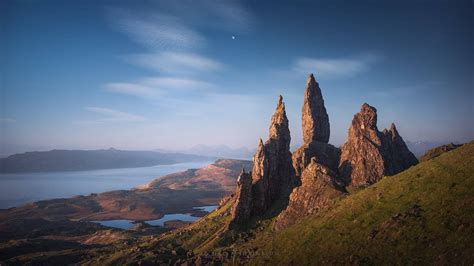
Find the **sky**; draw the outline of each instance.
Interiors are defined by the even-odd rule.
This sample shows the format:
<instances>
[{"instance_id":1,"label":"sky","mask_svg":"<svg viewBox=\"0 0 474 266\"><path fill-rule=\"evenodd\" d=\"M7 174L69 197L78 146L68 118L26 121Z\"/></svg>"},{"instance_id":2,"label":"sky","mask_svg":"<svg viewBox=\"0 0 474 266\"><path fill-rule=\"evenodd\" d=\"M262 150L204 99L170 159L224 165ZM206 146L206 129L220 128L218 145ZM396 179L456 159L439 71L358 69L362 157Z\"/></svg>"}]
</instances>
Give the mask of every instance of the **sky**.
<instances>
[{"instance_id":1,"label":"sky","mask_svg":"<svg viewBox=\"0 0 474 266\"><path fill-rule=\"evenodd\" d=\"M378 109L380 131L394 122L403 138L410 141L465 142L474 139L473 84L473 1L299 1L74 1L0 1L0 134L1 154L33 150L114 148L135 150L164 149L186 149L199 144L255 148L260 137L266 140L271 116L276 106L278 95L283 95L289 120L293 146L301 144L301 110L307 74L313 73L322 90L331 125L330 144L339 145L344 143L353 116L365 101Z\"/></svg>"}]
</instances>

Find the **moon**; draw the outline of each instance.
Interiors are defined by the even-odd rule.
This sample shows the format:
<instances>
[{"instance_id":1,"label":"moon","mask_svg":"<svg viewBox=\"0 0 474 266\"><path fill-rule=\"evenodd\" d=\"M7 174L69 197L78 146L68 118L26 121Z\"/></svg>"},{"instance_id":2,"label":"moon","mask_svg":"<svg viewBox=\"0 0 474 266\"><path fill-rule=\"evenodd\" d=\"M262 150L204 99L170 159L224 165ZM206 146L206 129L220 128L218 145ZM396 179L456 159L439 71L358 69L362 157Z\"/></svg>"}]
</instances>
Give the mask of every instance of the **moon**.
<instances>
[{"instance_id":1,"label":"moon","mask_svg":"<svg viewBox=\"0 0 474 266\"><path fill-rule=\"evenodd\" d=\"M234 40L236 39L234 38L236 38L233 34L231 38Z\"/></svg>"}]
</instances>

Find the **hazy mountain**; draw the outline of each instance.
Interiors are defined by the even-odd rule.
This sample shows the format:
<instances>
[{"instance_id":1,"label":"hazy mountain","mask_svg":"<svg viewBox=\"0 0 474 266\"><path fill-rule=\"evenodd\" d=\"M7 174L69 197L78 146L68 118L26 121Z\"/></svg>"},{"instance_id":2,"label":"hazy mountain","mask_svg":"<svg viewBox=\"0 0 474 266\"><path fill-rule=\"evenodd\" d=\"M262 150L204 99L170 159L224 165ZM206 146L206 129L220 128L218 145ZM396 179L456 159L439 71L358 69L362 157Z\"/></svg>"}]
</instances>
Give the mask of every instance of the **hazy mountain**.
<instances>
[{"instance_id":1,"label":"hazy mountain","mask_svg":"<svg viewBox=\"0 0 474 266\"><path fill-rule=\"evenodd\" d=\"M254 151L249 149L246 147L234 148L224 145L208 145L200 144L190 148L190 149L178 151L187 154L192 154L205 156L209 156L221 158L240 159L251 159L253 155Z\"/></svg>"},{"instance_id":2,"label":"hazy mountain","mask_svg":"<svg viewBox=\"0 0 474 266\"><path fill-rule=\"evenodd\" d=\"M198 161L209 160L214 158L206 156L178 153L165 153L153 151L133 151L117 150L112 148L105 150L54 150L43 152L29 152L13 155L0 159L0 172L4 173L25 172L69 171L121 168L141 167Z\"/></svg>"}]
</instances>

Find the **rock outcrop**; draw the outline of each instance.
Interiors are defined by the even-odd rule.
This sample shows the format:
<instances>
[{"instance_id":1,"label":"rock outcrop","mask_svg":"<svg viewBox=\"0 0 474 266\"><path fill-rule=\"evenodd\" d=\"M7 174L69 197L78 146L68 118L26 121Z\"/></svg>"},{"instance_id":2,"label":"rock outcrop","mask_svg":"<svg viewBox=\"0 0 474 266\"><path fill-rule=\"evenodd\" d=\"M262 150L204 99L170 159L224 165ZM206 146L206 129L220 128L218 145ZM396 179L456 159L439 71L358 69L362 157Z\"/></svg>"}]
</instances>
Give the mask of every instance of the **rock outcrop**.
<instances>
[{"instance_id":1,"label":"rock outcrop","mask_svg":"<svg viewBox=\"0 0 474 266\"><path fill-rule=\"evenodd\" d=\"M308 144L304 144L293 152L292 158L296 176L300 177L303 171L313 158L319 163L327 167L333 171L337 172L339 161L340 154L340 150L332 145L316 141Z\"/></svg>"},{"instance_id":2,"label":"rock outcrop","mask_svg":"<svg viewBox=\"0 0 474 266\"><path fill-rule=\"evenodd\" d=\"M385 175L393 175L403 171L413 165L417 165L418 161L414 155L408 148L403 139L399 134L394 123L392 123L390 129L384 129L382 133L383 137L382 140L383 146L383 150L385 166Z\"/></svg>"},{"instance_id":3,"label":"rock outcrop","mask_svg":"<svg viewBox=\"0 0 474 266\"><path fill-rule=\"evenodd\" d=\"M304 143L309 143L316 141L327 143L329 142L330 133L330 129L329 118L325 107L324 102L321 91L318 84L315 80L313 74L310 74L308 78L304 96L304 103L302 109L302 115L303 137Z\"/></svg>"},{"instance_id":4,"label":"rock outcrop","mask_svg":"<svg viewBox=\"0 0 474 266\"><path fill-rule=\"evenodd\" d=\"M288 197L296 183L296 179L294 175L294 170L292 166L290 147L291 138L290 134L288 121L282 96L280 96L278 102L276 110L272 118L269 133L269 138L264 145L261 139L258 148L254 157L254 164L252 173L253 187L253 197L254 201L253 212L254 215L260 215L267 211L272 204L276 201L283 198Z\"/></svg>"},{"instance_id":5,"label":"rock outcrop","mask_svg":"<svg viewBox=\"0 0 474 266\"><path fill-rule=\"evenodd\" d=\"M349 131L347 142L342 146L339 167L339 172L340 176L348 186L357 187L366 186L374 183L381 179L384 175L392 175L402 171L417 163L416 157L409 151L406 145L393 124L390 130L385 130L381 133L377 128L377 109L364 102L359 113L355 114Z\"/></svg>"},{"instance_id":6,"label":"rock outcrop","mask_svg":"<svg viewBox=\"0 0 474 266\"><path fill-rule=\"evenodd\" d=\"M437 147L436 147L427 151L426 152L422 157L421 155L420 162L422 162L427 161L437 157L444 153L458 148L462 146L462 144L457 144L451 143L449 144L444 145Z\"/></svg>"},{"instance_id":7,"label":"rock outcrop","mask_svg":"<svg viewBox=\"0 0 474 266\"><path fill-rule=\"evenodd\" d=\"M249 196L250 202L242 199L243 195L248 195L248 191L247 181L250 174L241 175L246 181L239 185L236 194L236 201L232 217L231 224L239 224L243 223L253 216L257 216L265 214L276 202L287 200L292 190L297 183L291 159L290 144L291 139L288 121L282 96L280 96L278 101L276 110L272 118L269 130L269 139L264 143L260 138L258 147L253 159L254 164L251 174L251 192Z\"/></svg>"},{"instance_id":8,"label":"rock outcrop","mask_svg":"<svg viewBox=\"0 0 474 266\"><path fill-rule=\"evenodd\" d=\"M335 198L336 198L344 194L345 189L336 183L336 173L327 167L318 163L314 157L313 157L310 162L301 175L301 186L294 189L290 196L288 207L278 216L274 226L275 229L279 230L297 222L302 218L316 213L331 206Z\"/></svg>"},{"instance_id":9,"label":"rock outcrop","mask_svg":"<svg viewBox=\"0 0 474 266\"><path fill-rule=\"evenodd\" d=\"M339 149L329 144L330 131L329 118L327 113L319 84L315 80L313 74L310 74L308 78L304 95L304 101L302 109L302 128L304 144L295 151L292 156L293 166L295 170L296 176L300 176L305 168L313 157L315 158L317 162L327 167L334 171L337 171L339 160Z\"/></svg>"},{"instance_id":10,"label":"rock outcrop","mask_svg":"<svg viewBox=\"0 0 474 266\"><path fill-rule=\"evenodd\" d=\"M304 96L305 96L302 111L302 127L304 143L293 153L292 160L296 175L299 179L301 185L294 189L290 196L287 208L276 218L275 229L280 229L294 223L303 217L313 214L330 205L333 199L341 195L345 189L338 184L337 174L340 154L339 149L329 144L328 143L330 135L328 116L324 104L321 91L318 84L315 80L312 73L308 78Z\"/></svg>"},{"instance_id":11,"label":"rock outcrop","mask_svg":"<svg viewBox=\"0 0 474 266\"><path fill-rule=\"evenodd\" d=\"M230 229L234 228L238 225L243 223L249 219L251 214L252 202L252 178L251 173L246 173L244 168L242 171L237 180L237 186L235 198L235 202L232 208L231 212L232 216L232 220L230 224Z\"/></svg>"},{"instance_id":12,"label":"rock outcrop","mask_svg":"<svg viewBox=\"0 0 474 266\"><path fill-rule=\"evenodd\" d=\"M292 155L289 150L291 138L284 105L281 95L269 129L269 139L264 144L261 138L254 157L252 175L242 173L239 182L230 226L243 223L252 217L271 214L278 215L275 224L275 229L281 229L296 222L305 216L312 215L330 206L335 198L347 193L346 187L360 187L375 183L385 175L392 175L400 172L417 163L415 156L411 153L394 125L382 132L377 129L377 109L367 104L363 104L360 111L353 118L347 141L340 150L328 143L330 135L329 119L319 85L312 74L308 77L302 111L302 128L304 143Z\"/></svg>"}]
</instances>

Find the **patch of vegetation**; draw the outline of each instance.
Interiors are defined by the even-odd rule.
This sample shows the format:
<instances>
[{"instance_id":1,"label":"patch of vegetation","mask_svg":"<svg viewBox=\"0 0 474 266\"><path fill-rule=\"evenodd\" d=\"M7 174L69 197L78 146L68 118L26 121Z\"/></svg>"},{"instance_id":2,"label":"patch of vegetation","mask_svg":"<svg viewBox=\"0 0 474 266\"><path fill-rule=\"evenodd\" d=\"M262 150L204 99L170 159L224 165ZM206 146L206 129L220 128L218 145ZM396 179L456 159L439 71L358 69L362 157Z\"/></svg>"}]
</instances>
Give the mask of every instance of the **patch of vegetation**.
<instances>
[{"instance_id":1,"label":"patch of vegetation","mask_svg":"<svg viewBox=\"0 0 474 266\"><path fill-rule=\"evenodd\" d=\"M419 164L395 176L384 177L381 181L367 188L355 191L349 195L338 198L332 208L307 218L281 231L273 231L274 216L263 217L263 220L254 221L241 230L227 230L232 202L228 201L215 211L189 226L159 236L143 237L133 245L117 245L89 255L100 259L88 260L92 264L122 264L139 262L178 264L187 261L191 263L239 263L284 265L291 264L452 264L472 264L474 260L474 180L474 141L455 150L441 155L434 159Z\"/></svg>"},{"instance_id":2,"label":"patch of vegetation","mask_svg":"<svg viewBox=\"0 0 474 266\"><path fill-rule=\"evenodd\" d=\"M474 193L474 141L456 150L442 155L432 160L420 164L394 176L383 178L380 182L340 200L333 209L323 214L309 218L281 232L259 236L253 241L247 244L247 248L258 246L261 252L254 258L255 262L286 264L339 263L359 263L430 264L435 263L472 264L474 260Z\"/></svg>"}]
</instances>

